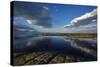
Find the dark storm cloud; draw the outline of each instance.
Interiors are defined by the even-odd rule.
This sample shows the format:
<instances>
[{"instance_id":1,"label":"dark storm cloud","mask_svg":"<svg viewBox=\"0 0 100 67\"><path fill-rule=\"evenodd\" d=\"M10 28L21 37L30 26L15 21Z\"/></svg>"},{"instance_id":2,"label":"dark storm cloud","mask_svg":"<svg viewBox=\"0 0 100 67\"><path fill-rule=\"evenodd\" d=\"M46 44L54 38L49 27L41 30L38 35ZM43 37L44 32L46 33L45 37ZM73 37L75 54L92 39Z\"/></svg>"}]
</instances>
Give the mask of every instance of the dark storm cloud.
<instances>
[{"instance_id":1,"label":"dark storm cloud","mask_svg":"<svg viewBox=\"0 0 100 67\"><path fill-rule=\"evenodd\" d=\"M51 19L49 15L48 9L46 7L45 8L43 4L31 3L32 2L27 3L29 2L21 2L18 1L14 2L14 17L21 17L25 19L27 21L28 19L29 22L27 23L32 23L30 24L42 26L44 27L49 28L53 25L51 23Z\"/></svg>"}]
</instances>

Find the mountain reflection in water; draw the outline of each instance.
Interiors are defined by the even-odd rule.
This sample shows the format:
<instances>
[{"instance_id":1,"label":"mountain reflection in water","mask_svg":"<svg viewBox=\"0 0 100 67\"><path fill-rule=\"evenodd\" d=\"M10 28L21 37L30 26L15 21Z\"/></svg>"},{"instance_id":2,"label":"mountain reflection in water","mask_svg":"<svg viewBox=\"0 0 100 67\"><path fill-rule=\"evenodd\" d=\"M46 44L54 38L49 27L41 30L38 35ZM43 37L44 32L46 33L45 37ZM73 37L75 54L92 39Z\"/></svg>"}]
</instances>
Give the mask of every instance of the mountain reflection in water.
<instances>
[{"instance_id":1,"label":"mountain reflection in water","mask_svg":"<svg viewBox=\"0 0 100 67\"><path fill-rule=\"evenodd\" d=\"M15 65L19 65L32 64L41 64L56 63L72 62L85 61L93 61L97 60L97 46L96 39L75 39L65 38L62 36L39 36L37 37L29 37L19 38L14 40L14 53ZM19 62L18 59L22 58L23 56L25 57L30 56L35 58L32 58L31 58L27 60L23 59L23 62ZM29 62L32 60L31 59L35 61ZM47 57L47 61L46 59ZM36 55L38 56L35 56ZM58 60L59 59L61 60Z\"/></svg>"}]
</instances>

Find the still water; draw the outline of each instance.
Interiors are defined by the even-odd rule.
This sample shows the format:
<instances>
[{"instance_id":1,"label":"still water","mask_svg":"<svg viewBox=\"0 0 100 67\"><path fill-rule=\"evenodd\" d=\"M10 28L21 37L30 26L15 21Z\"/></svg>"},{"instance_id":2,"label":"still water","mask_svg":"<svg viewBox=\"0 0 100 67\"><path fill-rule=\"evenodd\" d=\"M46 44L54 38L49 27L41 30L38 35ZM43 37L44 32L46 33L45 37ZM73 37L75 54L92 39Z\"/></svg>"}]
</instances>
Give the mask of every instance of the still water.
<instances>
[{"instance_id":1,"label":"still water","mask_svg":"<svg viewBox=\"0 0 100 67\"><path fill-rule=\"evenodd\" d=\"M68 55L76 57L81 57L86 59L87 60L96 60L97 52L97 46L96 39L79 39L65 38L62 36L39 36L37 37L29 37L19 38L14 40L14 52L17 53L32 52L58 52L60 54Z\"/></svg>"}]
</instances>

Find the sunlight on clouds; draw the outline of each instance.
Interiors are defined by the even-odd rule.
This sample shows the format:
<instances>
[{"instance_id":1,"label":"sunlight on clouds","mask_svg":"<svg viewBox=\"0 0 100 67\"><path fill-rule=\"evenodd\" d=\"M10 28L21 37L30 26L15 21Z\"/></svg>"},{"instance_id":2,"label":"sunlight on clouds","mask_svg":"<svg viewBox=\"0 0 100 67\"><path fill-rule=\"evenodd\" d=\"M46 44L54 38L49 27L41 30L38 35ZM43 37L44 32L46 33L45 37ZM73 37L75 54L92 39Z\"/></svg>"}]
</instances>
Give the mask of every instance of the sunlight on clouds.
<instances>
[{"instance_id":1,"label":"sunlight on clouds","mask_svg":"<svg viewBox=\"0 0 100 67\"><path fill-rule=\"evenodd\" d=\"M28 24L32 24L30 25L37 23L37 20L26 20Z\"/></svg>"},{"instance_id":2,"label":"sunlight on clouds","mask_svg":"<svg viewBox=\"0 0 100 67\"><path fill-rule=\"evenodd\" d=\"M48 10L48 7L44 6L42 7L47 10Z\"/></svg>"},{"instance_id":3,"label":"sunlight on clouds","mask_svg":"<svg viewBox=\"0 0 100 67\"><path fill-rule=\"evenodd\" d=\"M74 18L70 23L64 26L65 29L69 29L73 28L74 31L73 32L87 33L96 33L97 31L96 32L97 26L97 16L96 18L97 14L97 9L95 9L90 12L86 13L83 15L79 17Z\"/></svg>"},{"instance_id":4,"label":"sunlight on clouds","mask_svg":"<svg viewBox=\"0 0 100 67\"><path fill-rule=\"evenodd\" d=\"M78 23L78 21L85 20L86 19L94 16L97 15L97 9L94 9L94 10L81 16L76 18L71 21L71 24Z\"/></svg>"},{"instance_id":5,"label":"sunlight on clouds","mask_svg":"<svg viewBox=\"0 0 100 67\"><path fill-rule=\"evenodd\" d=\"M97 15L97 9L94 9L93 11L86 13L83 15L79 17L77 17L75 18L70 22L71 23L64 26L64 28L71 28L76 26L80 26L80 25L87 25L87 24L91 24L91 22L96 22L96 19L89 19L95 17ZM92 21L90 22L90 21Z\"/></svg>"},{"instance_id":6,"label":"sunlight on clouds","mask_svg":"<svg viewBox=\"0 0 100 67\"><path fill-rule=\"evenodd\" d=\"M32 21L30 20L26 20L28 24L32 24Z\"/></svg>"}]
</instances>

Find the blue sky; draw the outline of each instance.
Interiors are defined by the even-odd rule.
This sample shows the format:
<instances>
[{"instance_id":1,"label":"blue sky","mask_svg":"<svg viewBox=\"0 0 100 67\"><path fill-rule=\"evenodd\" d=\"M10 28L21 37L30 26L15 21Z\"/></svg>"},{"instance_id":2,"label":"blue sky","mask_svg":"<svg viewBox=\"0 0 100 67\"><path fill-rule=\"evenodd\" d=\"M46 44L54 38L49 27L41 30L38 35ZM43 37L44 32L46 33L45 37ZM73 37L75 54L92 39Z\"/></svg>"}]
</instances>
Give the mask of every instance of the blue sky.
<instances>
[{"instance_id":1,"label":"blue sky","mask_svg":"<svg viewBox=\"0 0 100 67\"><path fill-rule=\"evenodd\" d=\"M63 26L64 25L70 22L70 21L76 17L80 16L86 13L91 11L97 7L95 7L91 6L93 7L89 6L75 5L65 5L59 4L61 5L55 4L47 4L47 6L46 6L48 9L50 13L50 15L52 18L52 22L55 28L56 27Z\"/></svg>"},{"instance_id":2,"label":"blue sky","mask_svg":"<svg viewBox=\"0 0 100 67\"><path fill-rule=\"evenodd\" d=\"M24 2L20 2L16 1L15 4L14 9L15 7L14 13L14 17L15 21L14 19L15 24L18 24L25 25L25 24L36 29L41 32L53 32L68 33L73 33L77 32L82 33L96 33L97 15L97 7L95 6L89 6L77 5L61 4L52 4L38 3ZM88 29L85 28L89 27L88 28Z\"/></svg>"}]
</instances>

